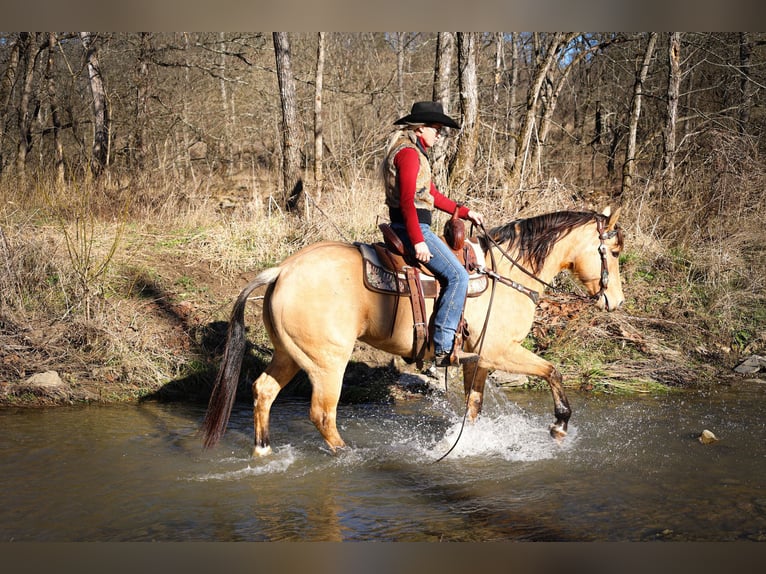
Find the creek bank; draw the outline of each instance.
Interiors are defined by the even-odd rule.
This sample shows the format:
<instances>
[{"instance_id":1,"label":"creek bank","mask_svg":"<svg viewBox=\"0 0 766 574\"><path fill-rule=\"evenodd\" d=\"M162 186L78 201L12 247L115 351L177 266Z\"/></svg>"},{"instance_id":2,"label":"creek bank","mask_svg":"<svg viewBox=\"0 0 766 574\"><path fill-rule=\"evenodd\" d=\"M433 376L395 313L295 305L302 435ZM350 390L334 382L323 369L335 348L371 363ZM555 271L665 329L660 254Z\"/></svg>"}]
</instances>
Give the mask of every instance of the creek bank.
<instances>
[{"instance_id":1,"label":"creek bank","mask_svg":"<svg viewBox=\"0 0 766 574\"><path fill-rule=\"evenodd\" d=\"M123 293L116 293L104 305L104 317L99 322L26 317L15 321L8 315L0 315L0 406L35 407L95 402L106 403L147 399L208 401L225 341L228 311L246 275L222 283L204 264L183 267L185 282L179 282L175 260L157 264L152 282L134 283ZM763 355L738 357L730 350L689 338L690 331L668 321L624 312L602 313L581 302L548 296L540 306L531 333L538 354L543 354L562 371L565 387L597 392L653 392L673 388L695 388L752 378L764 369ZM427 391L429 384L443 385L443 380L417 382L418 370L402 360L360 343L355 349L346 372L341 400L356 402L389 400ZM248 351L242 371L244 378L253 378L266 367L272 351L259 323L257 303L248 318ZM496 371L490 374L489 383L505 388L547 388L543 381ZM284 391L307 396L311 387L301 374ZM597 351L605 342L614 347L611 356L591 357L589 348ZM241 396L250 392L249 385L242 384ZM566 354L573 348L579 355Z\"/></svg>"}]
</instances>

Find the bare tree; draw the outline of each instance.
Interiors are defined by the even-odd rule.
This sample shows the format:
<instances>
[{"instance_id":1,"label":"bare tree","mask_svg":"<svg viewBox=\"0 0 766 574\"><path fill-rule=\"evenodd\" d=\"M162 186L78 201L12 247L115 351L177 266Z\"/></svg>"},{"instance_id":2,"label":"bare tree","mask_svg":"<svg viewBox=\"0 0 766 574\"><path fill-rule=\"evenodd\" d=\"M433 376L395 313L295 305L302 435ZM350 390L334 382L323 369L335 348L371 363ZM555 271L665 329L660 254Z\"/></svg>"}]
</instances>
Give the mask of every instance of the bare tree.
<instances>
[{"instance_id":1,"label":"bare tree","mask_svg":"<svg viewBox=\"0 0 766 574\"><path fill-rule=\"evenodd\" d=\"M450 115L450 80L455 52L455 35L450 32L440 32L437 36L437 41L434 70L433 94L432 99L441 103L446 114ZM445 138L438 138L432 150L433 175L437 188L447 190L447 178L446 159L449 154L448 144L452 140Z\"/></svg>"},{"instance_id":2,"label":"bare tree","mask_svg":"<svg viewBox=\"0 0 766 574\"><path fill-rule=\"evenodd\" d=\"M315 199L318 204L321 200L324 182L323 177L323 124L322 109L323 87L323 80L325 57L325 32L319 32L317 39L317 49L315 83L314 122L314 161Z\"/></svg>"},{"instance_id":3,"label":"bare tree","mask_svg":"<svg viewBox=\"0 0 766 574\"><path fill-rule=\"evenodd\" d=\"M518 42L515 33L510 33L511 53L511 70L508 88L508 103L506 116L508 123L504 131L507 133L516 133L518 126L515 112L520 63ZM510 149L509 150L509 160L514 163L517 150L517 140L514 138L509 138Z\"/></svg>"},{"instance_id":4,"label":"bare tree","mask_svg":"<svg viewBox=\"0 0 766 574\"><path fill-rule=\"evenodd\" d=\"M754 98L751 66L753 46L751 41L749 32L740 32L739 50L740 54L739 60L741 101L739 106L738 123L738 131L740 135L746 134L746 127L749 121Z\"/></svg>"},{"instance_id":5,"label":"bare tree","mask_svg":"<svg viewBox=\"0 0 766 574\"><path fill-rule=\"evenodd\" d=\"M234 168L234 157L232 135L233 122L235 117L230 105L227 84L226 70L227 64L227 50L225 33L220 31L219 36L220 68L219 83L221 100L223 123L223 148L221 152L221 156L226 166L224 172L227 175L232 175Z\"/></svg>"},{"instance_id":6,"label":"bare tree","mask_svg":"<svg viewBox=\"0 0 766 574\"><path fill-rule=\"evenodd\" d=\"M99 61L97 43L90 32L80 32L80 38L85 50L85 59L87 66L88 76L92 99L93 135L92 153L90 167L94 176L99 176L107 166L109 154L109 134L110 130L109 113L104 81Z\"/></svg>"},{"instance_id":7,"label":"bare tree","mask_svg":"<svg viewBox=\"0 0 766 574\"><path fill-rule=\"evenodd\" d=\"M135 163L136 168L141 169L145 168L147 133L146 135L149 95L149 60L151 52L151 34L141 32L140 37L138 54L135 71L136 96L135 101L135 123L132 149L128 159L129 163Z\"/></svg>"},{"instance_id":8,"label":"bare tree","mask_svg":"<svg viewBox=\"0 0 766 574\"><path fill-rule=\"evenodd\" d=\"M538 166L542 164L542 152L546 145L553 120L553 116L563 89L566 84L571 72L575 69L587 58L591 57L595 53L608 47L613 42L613 38L608 38L602 41L588 43L582 35L578 33L567 35L560 44L560 48L569 47L571 42L580 35L580 41L577 47L571 45L572 51L567 54L566 62L559 61L558 65L554 66L549 70L548 77L544 85L545 96L541 100L540 125L531 165Z\"/></svg>"},{"instance_id":9,"label":"bare tree","mask_svg":"<svg viewBox=\"0 0 766 574\"><path fill-rule=\"evenodd\" d=\"M405 52L405 42L406 32L396 32L395 34L396 42L397 68L397 96L399 107L399 111L403 113L405 109L404 94L404 74Z\"/></svg>"},{"instance_id":10,"label":"bare tree","mask_svg":"<svg viewBox=\"0 0 766 574\"><path fill-rule=\"evenodd\" d=\"M505 45L504 33L498 31L495 35L495 58L494 73L492 97L493 106L497 107L499 103L499 94L504 74L505 66L504 43Z\"/></svg>"},{"instance_id":11,"label":"bare tree","mask_svg":"<svg viewBox=\"0 0 766 574\"><path fill-rule=\"evenodd\" d=\"M283 193L283 205L288 212L295 210L303 190L303 183L301 173L300 157L302 140L298 123L298 117L296 107L296 93L295 84L292 72L290 45L287 33L281 32L274 32L273 37L282 113L282 157Z\"/></svg>"},{"instance_id":12,"label":"bare tree","mask_svg":"<svg viewBox=\"0 0 766 574\"><path fill-rule=\"evenodd\" d=\"M445 113L449 114L450 102L450 79L455 50L455 37L453 33L449 32L439 32L437 36L437 42L434 71L433 94L433 101L439 101L442 105Z\"/></svg>"},{"instance_id":13,"label":"bare tree","mask_svg":"<svg viewBox=\"0 0 766 574\"><path fill-rule=\"evenodd\" d=\"M663 191L667 194L673 190L675 178L676 128L681 78L680 62L681 56L681 32L670 32L668 39L668 74L667 109L665 125L663 131L663 149L661 178Z\"/></svg>"},{"instance_id":14,"label":"bare tree","mask_svg":"<svg viewBox=\"0 0 766 574\"><path fill-rule=\"evenodd\" d=\"M17 37L14 41L10 43L8 61L0 85L0 100L2 107L2 116L0 116L0 174L4 173L5 159L3 156L4 142L6 133L5 128L7 118L11 113L10 105L12 101L13 93L13 88L15 84L19 65L21 48L21 37Z\"/></svg>"},{"instance_id":15,"label":"bare tree","mask_svg":"<svg viewBox=\"0 0 766 574\"><path fill-rule=\"evenodd\" d=\"M48 57L46 67L46 84L52 123L52 134L54 153L54 171L56 175L56 179L59 184L63 183L65 178L63 145L61 139L61 133L62 125L60 115L58 100L58 92L54 67L54 58L58 40L55 32L48 32Z\"/></svg>"},{"instance_id":16,"label":"bare tree","mask_svg":"<svg viewBox=\"0 0 766 574\"><path fill-rule=\"evenodd\" d=\"M32 150L32 125L35 105L34 100L33 86L34 72L40 51L37 46L37 33L22 32L19 36L21 65L21 92L18 110L18 127L19 137L17 146L16 167L17 174L23 179L26 175L27 155Z\"/></svg>"},{"instance_id":17,"label":"bare tree","mask_svg":"<svg viewBox=\"0 0 766 574\"><path fill-rule=\"evenodd\" d=\"M561 44L565 37L564 33L555 33L551 37L544 50L536 34L535 36L537 59L536 67L527 92L526 109L522 119L520 130L517 139L517 153L510 171L510 189L519 190L523 187L527 157L530 150L532 136L536 129L536 118L539 111L539 101L542 87L551 67L558 57Z\"/></svg>"},{"instance_id":18,"label":"bare tree","mask_svg":"<svg viewBox=\"0 0 766 574\"><path fill-rule=\"evenodd\" d=\"M633 93L628 130L628 139L625 160L623 167L622 187L620 197L630 193L635 173L637 129L641 110L643 90L656 43L658 34L652 31L648 36L647 44L644 54L642 64L637 72L633 89Z\"/></svg>"},{"instance_id":19,"label":"bare tree","mask_svg":"<svg viewBox=\"0 0 766 574\"><path fill-rule=\"evenodd\" d=\"M458 137L457 148L450 164L449 177L451 185L457 188L462 188L470 181L474 169L478 140L478 86L476 52L476 39L474 33L457 33L458 55L458 72L460 99L462 114L462 126Z\"/></svg>"}]
</instances>

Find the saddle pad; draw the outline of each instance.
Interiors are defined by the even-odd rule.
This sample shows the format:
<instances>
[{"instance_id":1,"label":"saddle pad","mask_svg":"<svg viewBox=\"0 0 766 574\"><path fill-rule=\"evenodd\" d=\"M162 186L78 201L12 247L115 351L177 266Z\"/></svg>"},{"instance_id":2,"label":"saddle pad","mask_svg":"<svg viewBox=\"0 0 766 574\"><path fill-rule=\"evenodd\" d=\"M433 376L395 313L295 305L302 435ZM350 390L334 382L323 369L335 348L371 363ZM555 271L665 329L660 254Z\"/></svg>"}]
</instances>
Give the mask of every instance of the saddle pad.
<instances>
[{"instance_id":1,"label":"saddle pad","mask_svg":"<svg viewBox=\"0 0 766 574\"><path fill-rule=\"evenodd\" d=\"M409 295L409 288L404 272L395 273L384 265L375 249L372 245L361 243L355 243L362 255L363 261L363 274L365 286L369 289L380 293ZM483 293L488 285L488 276L478 273L472 273L469 278L468 297L475 297ZM425 298L436 298L439 291L438 281L432 276L421 272L420 278ZM477 261L482 266L484 262L484 256L478 243L467 240L465 245L470 245L474 250Z\"/></svg>"}]
</instances>

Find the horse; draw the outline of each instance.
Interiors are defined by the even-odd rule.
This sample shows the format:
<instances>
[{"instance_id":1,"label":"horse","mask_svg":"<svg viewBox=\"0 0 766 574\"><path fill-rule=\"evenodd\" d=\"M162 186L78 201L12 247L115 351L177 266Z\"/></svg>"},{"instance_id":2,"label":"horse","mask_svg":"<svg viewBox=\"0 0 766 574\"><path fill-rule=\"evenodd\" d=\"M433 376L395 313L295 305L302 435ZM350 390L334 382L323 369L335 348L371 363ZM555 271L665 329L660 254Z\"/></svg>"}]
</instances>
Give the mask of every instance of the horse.
<instances>
[{"instance_id":1,"label":"horse","mask_svg":"<svg viewBox=\"0 0 766 574\"><path fill-rule=\"evenodd\" d=\"M413 319L410 299L372 291L363 284L363 260L357 245L324 240L301 249L276 266L263 270L241 291L232 308L225 349L202 426L204 449L216 445L225 432L231 413L246 347L244 312L249 297L257 288L264 287L262 319L274 349L270 363L253 383L254 457L271 453L269 429L270 409L279 392L302 368L308 376L312 387L309 416L333 454L346 446L335 425L344 372L357 340L394 355L410 359L413 352ZM517 220L488 230L480 237L482 250L493 268L480 267L491 279L491 285L481 295L467 299L463 315L469 325L463 348L481 355L479 361L462 365L467 419L472 422L480 415L487 373L496 370L539 377L547 380L553 399L555 420L548 429L555 439L565 438L572 411L562 386L562 376L554 365L521 345L533 324L538 289L548 287L555 276L566 268L577 278L600 310L615 311L624 301L618 259L624 243L622 230L617 224L619 209L613 211L608 207L603 211L560 211ZM427 313L431 315L433 303L427 301Z\"/></svg>"}]
</instances>

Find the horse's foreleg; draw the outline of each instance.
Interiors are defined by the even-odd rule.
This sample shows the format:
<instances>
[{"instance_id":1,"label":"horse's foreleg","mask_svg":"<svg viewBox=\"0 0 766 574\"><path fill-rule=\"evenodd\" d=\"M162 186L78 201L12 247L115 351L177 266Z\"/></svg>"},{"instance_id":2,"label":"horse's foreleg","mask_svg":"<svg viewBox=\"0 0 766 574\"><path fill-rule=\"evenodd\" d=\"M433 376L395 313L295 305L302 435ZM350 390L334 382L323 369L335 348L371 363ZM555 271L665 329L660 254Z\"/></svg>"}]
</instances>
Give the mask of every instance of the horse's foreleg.
<instances>
[{"instance_id":1,"label":"horse's foreleg","mask_svg":"<svg viewBox=\"0 0 766 574\"><path fill-rule=\"evenodd\" d=\"M556 420L551 426L549 430L551 435L556 439L560 439L566 436L568 423L572 413L568 400L564 392L562 384L562 376L554 366L550 364L550 370L549 374L546 378L550 387L554 403L554 413Z\"/></svg>"},{"instance_id":2,"label":"horse's foreleg","mask_svg":"<svg viewBox=\"0 0 766 574\"><path fill-rule=\"evenodd\" d=\"M553 397L555 422L551 426L549 430L553 437L559 439L566 436L568 423L572 413L569 403L562 386L562 376L552 364L519 345L511 348L504 358L503 365L499 366L500 369L509 372L542 377L548 382Z\"/></svg>"},{"instance_id":3,"label":"horse's foreleg","mask_svg":"<svg viewBox=\"0 0 766 574\"><path fill-rule=\"evenodd\" d=\"M275 352L273 359L264 372L257 378L252 387L254 402L254 456L264 456L271 453L269 429L270 408L282 388L291 380L298 370L298 366L287 355Z\"/></svg>"},{"instance_id":4,"label":"horse's foreleg","mask_svg":"<svg viewBox=\"0 0 766 574\"><path fill-rule=\"evenodd\" d=\"M477 363L465 363L463 366L463 374L464 388L467 405L467 414L470 421L475 422L481 412L483 403L483 396L488 370L484 368L479 367Z\"/></svg>"}]
</instances>

